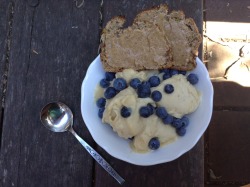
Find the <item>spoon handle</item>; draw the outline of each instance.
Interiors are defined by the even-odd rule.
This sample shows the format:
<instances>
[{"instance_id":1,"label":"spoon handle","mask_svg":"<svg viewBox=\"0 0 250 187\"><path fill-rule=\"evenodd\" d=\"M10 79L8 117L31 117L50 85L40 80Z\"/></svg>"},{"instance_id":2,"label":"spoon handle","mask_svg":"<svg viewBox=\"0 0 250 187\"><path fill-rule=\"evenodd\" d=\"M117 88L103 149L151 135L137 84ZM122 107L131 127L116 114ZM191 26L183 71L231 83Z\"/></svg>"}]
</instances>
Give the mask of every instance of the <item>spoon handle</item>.
<instances>
[{"instance_id":1,"label":"spoon handle","mask_svg":"<svg viewBox=\"0 0 250 187\"><path fill-rule=\"evenodd\" d=\"M73 129L72 127L69 131L71 132L82 145L90 154L108 173L114 178L118 181L119 184L123 184L125 181L110 165L102 156L98 153L89 145L80 137L79 137Z\"/></svg>"}]
</instances>

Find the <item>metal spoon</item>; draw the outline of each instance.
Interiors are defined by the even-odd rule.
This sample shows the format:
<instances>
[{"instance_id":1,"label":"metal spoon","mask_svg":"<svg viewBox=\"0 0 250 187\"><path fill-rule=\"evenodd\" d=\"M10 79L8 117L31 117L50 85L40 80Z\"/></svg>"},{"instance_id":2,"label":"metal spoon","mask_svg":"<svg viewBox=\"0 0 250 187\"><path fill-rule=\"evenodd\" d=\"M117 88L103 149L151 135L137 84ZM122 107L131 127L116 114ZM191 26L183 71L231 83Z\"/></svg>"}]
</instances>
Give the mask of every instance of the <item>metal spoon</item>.
<instances>
[{"instance_id":1,"label":"metal spoon","mask_svg":"<svg viewBox=\"0 0 250 187\"><path fill-rule=\"evenodd\" d=\"M114 178L121 184L122 184L126 181L106 162L108 161L105 160L89 145L80 137L79 137L73 129L73 116L72 112L68 106L60 102L52 102L54 103L50 103L43 107L41 111L40 116L41 121L45 127L52 131L57 132L63 132L67 131L71 132L82 145L98 163Z\"/></svg>"}]
</instances>

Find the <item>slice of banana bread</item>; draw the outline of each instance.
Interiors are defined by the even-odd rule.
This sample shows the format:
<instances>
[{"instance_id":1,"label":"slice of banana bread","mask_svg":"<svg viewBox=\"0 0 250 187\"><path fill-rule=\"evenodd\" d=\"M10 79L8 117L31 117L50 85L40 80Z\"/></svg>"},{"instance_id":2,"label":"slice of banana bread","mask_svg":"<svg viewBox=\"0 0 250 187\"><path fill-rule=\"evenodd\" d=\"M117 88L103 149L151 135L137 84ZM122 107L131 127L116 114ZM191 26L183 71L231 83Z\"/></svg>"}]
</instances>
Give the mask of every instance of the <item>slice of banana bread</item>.
<instances>
[{"instance_id":1,"label":"slice of banana bread","mask_svg":"<svg viewBox=\"0 0 250 187\"><path fill-rule=\"evenodd\" d=\"M196 63L195 59L198 54L198 48L201 43L202 38L195 23L192 18L185 19L185 14L181 11L174 11L167 15L168 7L165 5L159 5L161 6L148 10L144 11L138 14L133 22L137 23L141 22L142 23L147 22L152 23L159 26L160 29L164 31L165 35L168 39L169 43L170 42L173 54L173 59L174 63L173 64L172 69L185 70L191 70L196 67Z\"/></svg>"},{"instance_id":2,"label":"slice of banana bread","mask_svg":"<svg viewBox=\"0 0 250 187\"><path fill-rule=\"evenodd\" d=\"M170 68L182 70L190 70L196 67L195 58L198 53L198 48L201 42L201 37L195 24L192 19L186 19L183 13L179 11L168 14L168 9L167 5L162 5L143 11L137 15L132 25L127 28L123 28L125 21L125 17L115 17L108 22L101 35L101 60L105 71L116 72L131 68L135 70L145 70Z\"/></svg>"}]
</instances>

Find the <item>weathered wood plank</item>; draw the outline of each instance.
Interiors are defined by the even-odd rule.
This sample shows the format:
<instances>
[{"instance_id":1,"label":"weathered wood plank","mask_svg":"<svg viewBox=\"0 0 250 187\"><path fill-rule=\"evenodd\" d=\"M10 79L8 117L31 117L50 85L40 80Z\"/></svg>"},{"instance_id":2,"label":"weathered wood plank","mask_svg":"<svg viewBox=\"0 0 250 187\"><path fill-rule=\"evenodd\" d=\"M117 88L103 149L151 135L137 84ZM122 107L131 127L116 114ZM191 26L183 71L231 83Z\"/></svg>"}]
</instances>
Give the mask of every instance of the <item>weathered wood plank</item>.
<instances>
[{"instance_id":1,"label":"weathered wood plank","mask_svg":"<svg viewBox=\"0 0 250 187\"><path fill-rule=\"evenodd\" d=\"M243 0L239 1L233 0L219 0L221 1L213 0L206 0L204 4L206 12L206 21L210 21L229 22L244 22L248 23L250 22L249 0Z\"/></svg>"},{"instance_id":2,"label":"weathered wood plank","mask_svg":"<svg viewBox=\"0 0 250 187\"><path fill-rule=\"evenodd\" d=\"M206 135L206 153L205 155L206 161L205 170L206 168L205 177L205 181L208 187L215 185L220 186L242 186L250 183L249 175L250 171L249 164L250 166L250 158L245 156L250 154L250 144L249 140L250 128L249 124L250 116L250 111L225 111L214 111L212 120L209 128Z\"/></svg>"},{"instance_id":3,"label":"weathered wood plank","mask_svg":"<svg viewBox=\"0 0 250 187\"><path fill-rule=\"evenodd\" d=\"M112 157L106 153L103 149L99 147L98 150L109 162L126 181L123 185L127 187L136 186L140 187L165 186L189 186L200 187L204 185L204 178L203 173L204 169L203 165L204 161L203 137L196 145L194 148L179 158L171 162L152 166L138 166L130 164ZM110 186L115 187L121 186L113 179L98 165L96 165L95 179L94 183L96 187L108 187Z\"/></svg>"},{"instance_id":4,"label":"weathered wood plank","mask_svg":"<svg viewBox=\"0 0 250 187\"><path fill-rule=\"evenodd\" d=\"M8 10L8 2L4 1L0 1L1 6L0 13L0 63L0 70L1 84L2 86L2 79L4 71L4 65L6 58L5 53L6 55L6 46L7 32L8 28L7 24ZM2 89L1 92L2 94Z\"/></svg>"},{"instance_id":5,"label":"weathered wood plank","mask_svg":"<svg viewBox=\"0 0 250 187\"><path fill-rule=\"evenodd\" d=\"M203 174L204 170L204 157L203 138L202 138L193 149L176 160L168 163L153 166L143 167L132 165L114 158L109 155L100 147L98 149L125 179L124 186L195 186L204 186L204 178ZM137 12L151 7L155 5L158 5L162 2L168 2L170 10L183 10L187 17L193 18L199 28L200 32L202 32L202 1L159 1L148 1L139 0L135 1L124 1L117 3L117 1L104 1L103 8L102 6L103 27L106 25L107 21L111 19L113 16L122 15L127 18L127 25L130 25ZM96 165L95 180L95 187L114 186L120 186L98 165Z\"/></svg>"},{"instance_id":6,"label":"weathered wood plank","mask_svg":"<svg viewBox=\"0 0 250 187\"><path fill-rule=\"evenodd\" d=\"M75 1L16 1L14 5L14 16L12 42L12 46L10 56L10 66L3 125L3 131L1 155L0 175L2 180L0 186L47 186L92 186L92 171L93 159L88 155L77 141L68 133L56 133L50 132L42 126L39 117L39 113L42 107L48 102L58 100L66 103L72 109L75 119L75 128L79 135L83 137L92 145L95 145L83 122L80 111L80 88L88 66L92 60L96 57L99 43L99 10L100 4L99 0L93 1L86 1L83 7L76 8Z\"/></svg>"}]
</instances>

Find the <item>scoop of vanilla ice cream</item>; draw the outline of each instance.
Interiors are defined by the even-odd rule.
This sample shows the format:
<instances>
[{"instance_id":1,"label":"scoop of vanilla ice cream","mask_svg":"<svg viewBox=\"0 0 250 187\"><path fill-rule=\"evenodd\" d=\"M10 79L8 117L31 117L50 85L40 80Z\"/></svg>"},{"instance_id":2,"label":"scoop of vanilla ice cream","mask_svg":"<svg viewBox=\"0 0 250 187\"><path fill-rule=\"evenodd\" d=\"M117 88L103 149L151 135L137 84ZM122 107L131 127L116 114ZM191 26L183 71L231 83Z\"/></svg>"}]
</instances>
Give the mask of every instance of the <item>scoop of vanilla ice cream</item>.
<instances>
[{"instance_id":1,"label":"scoop of vanilla ice cream","mask_svg":"<svg viewBox=\"0 0 250 187\"><path fill-rule=\"evenodd\" d=\"M164 107L166 108L168 113L177 118L181 118L182 116L193 112L198 108L200 101L200 94L196 88L188 82L185 76L181 74L179 74L167 79L162 81L160 85L156 87L152 88L152 91L157 90L161 92L162 94L162 98L159 102L155 103L159 106ZM169 94L164 92L164 88L167 84L171 84L174 88L173 92Z\"/></svg>"}]
</instances>

